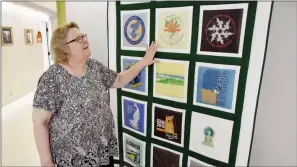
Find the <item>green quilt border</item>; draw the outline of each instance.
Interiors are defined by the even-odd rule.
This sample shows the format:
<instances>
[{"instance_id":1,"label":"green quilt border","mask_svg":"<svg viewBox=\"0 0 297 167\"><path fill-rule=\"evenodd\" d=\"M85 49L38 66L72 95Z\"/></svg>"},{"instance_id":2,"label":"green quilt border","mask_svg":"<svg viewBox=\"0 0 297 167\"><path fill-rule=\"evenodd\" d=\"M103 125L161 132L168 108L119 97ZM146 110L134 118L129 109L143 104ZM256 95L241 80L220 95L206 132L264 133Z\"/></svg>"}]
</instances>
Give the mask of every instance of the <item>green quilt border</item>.
<instances>
[{"instance_id":1,"label":"green quilt border","mask_svg":"<svg viewBox=\"0 0 297 167\"><path fill-rule=\"evenodd\" d=\"M148 78L148 96L139 95L117 89L118 121L119 155L119 161L121 166L132 166L123 160L123 133L126 133L139 139L146 142L146 153L145 166L151 166L150 162L151 154L151 143L157 144L161 146L168 147L183 154L182 165L187 167L188 156L191 156L207 163L217 166L235 166L238 142L239 138L241 118L243 106L246 82L250 56L251 47L257 3L256 1L200 1L169 1L159 1L161 2L152 1L148 3L142 3L123 5L121 5L119 1L116 4L117 41L116 48L116 52L117 72L120 72L121 55L133 56L137 57L141 57L146 53L143 51L135 51L121 50L121 41L120 24L121 20L120 11L129 10L150 9L150 30L150 42L154 40L155 36L155 9L158 8L192 6L194 7L193 18L192 33L191 51L190 54L168 53L157 53L155 57L159 58L179 60L185 60L190 62L189 66L188 91L189 92L193 92L195 64L197 62L202 62L241 66L236 104L236 114L232 114L223 112L217 112L211 109L210 109L192 105L193 98L192 94L188 93L188 102L184 103L174 102L153 97L152 93L153 87L153 66L149 66ZM242 58L216 57L196 54L198 38L199 8L200 5L229 4L235 4L238 3L249 3L246 25L243 49L243 54ZM191 119L192 112L197 112L234 121L233 131L230 149L229 164L215 160L189 150L189 142ZM151 138L152 107L152 103L156 103L179 108L186 109L185 125L184 140L184 148ZM145 137L130 131L122 127L122 103L122 96L130 97L140 100L147 101L147 133Z\"/></svg>"}]
</instances>

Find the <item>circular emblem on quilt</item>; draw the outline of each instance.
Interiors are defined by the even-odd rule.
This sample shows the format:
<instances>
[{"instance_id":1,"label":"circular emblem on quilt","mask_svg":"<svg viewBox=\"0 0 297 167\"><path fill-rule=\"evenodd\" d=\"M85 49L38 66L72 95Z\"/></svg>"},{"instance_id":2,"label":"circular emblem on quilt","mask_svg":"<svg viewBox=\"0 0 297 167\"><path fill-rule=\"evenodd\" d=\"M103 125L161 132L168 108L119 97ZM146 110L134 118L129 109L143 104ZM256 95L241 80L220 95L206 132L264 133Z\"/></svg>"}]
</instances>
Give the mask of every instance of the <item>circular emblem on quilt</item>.
<instances>
[{"instance_id":1,"label":"circular emblem on quilt","mask_svg":"<svg viewBox=\"0 0 297 167\"><path fill-rule=\"evenodd\" d=\"M145 25L143 21L140 17L136 16L131 16L126 22L124 26L124 35L126 39L130 44L135 45L139 44L143 39L145 35Z\"/></svg>"},{"instance_id":2,"label":"circular emblem on quilt","mask_svg":"<svg viewBox=\"0 0 297 167\"><path fill-rule=\"evenodd\" d=\"M219 48L224 48L231 44L236 34L236 24L234 20L229 15L225 14L218 14L211 18L207 24L207 25L204 31L206 38L206 39L211 46Z\"/></svg>"}]
</instances>

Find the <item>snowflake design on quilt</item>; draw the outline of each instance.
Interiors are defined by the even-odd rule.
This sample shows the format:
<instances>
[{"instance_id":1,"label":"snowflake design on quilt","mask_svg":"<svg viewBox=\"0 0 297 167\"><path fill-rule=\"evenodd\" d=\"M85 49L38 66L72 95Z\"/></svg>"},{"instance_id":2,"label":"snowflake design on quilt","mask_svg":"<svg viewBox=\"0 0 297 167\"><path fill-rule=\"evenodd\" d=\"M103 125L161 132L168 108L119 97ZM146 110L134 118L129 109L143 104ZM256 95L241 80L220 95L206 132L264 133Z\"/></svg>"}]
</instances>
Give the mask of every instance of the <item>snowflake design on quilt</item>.
<instances>
[{"instance_id":1,"label":"snowflake design on quilt","mask_svg":"<svg viewBox=\"0 0 297 167\"><path fill-rule=\"evenodd\" d=\"M236 32L236 27L235 23L233 19L227 15L218 15L214 17L209 21L206 29L207 39L209 43L210 44L214 47L219 47L223 48L231 44L234 36Z\"/></svg>"}]
</instances>

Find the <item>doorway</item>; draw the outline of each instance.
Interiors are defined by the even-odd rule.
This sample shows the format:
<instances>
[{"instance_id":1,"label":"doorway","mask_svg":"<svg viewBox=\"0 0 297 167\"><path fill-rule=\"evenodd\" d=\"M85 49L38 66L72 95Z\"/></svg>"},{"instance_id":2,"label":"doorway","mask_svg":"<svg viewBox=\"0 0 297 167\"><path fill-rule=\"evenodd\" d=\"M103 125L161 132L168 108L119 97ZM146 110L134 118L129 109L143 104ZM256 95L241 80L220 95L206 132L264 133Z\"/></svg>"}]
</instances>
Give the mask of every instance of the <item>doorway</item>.
<instances>
[{"instance_id":1,"label":"doorway","mask_svg":"<svg viewBox=\"0 0 297 167\"><path fill-rule=\"evenodd\" d=\"M51 30L51 26L49 21L42 21L41 24L41 30L42 38L43 53L44 71L46 71L53 63L53 62L50 50L50 46Z\"/></svg>"}]
</instances>

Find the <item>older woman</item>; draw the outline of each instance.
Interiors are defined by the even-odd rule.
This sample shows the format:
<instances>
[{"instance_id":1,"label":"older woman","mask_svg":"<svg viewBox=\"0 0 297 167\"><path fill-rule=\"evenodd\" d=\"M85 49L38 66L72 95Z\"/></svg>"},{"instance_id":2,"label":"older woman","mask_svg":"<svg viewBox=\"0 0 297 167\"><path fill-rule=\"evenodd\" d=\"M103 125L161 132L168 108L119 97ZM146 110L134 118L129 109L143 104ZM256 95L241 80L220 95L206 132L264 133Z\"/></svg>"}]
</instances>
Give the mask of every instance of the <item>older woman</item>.
<instances>
[{"instance_id":1,"label":"older woman","mask_svg":"<svg viewBox=\"0 0 297 167\"><path fill-rule=\"evenodd\" d=\"M108 88L122 88L138 75L143 68L152 64L155 62L154 58L157 48L157 44L153 42L146 52L145 56L140 61L127 71L118 73L107 68L103 64L96 60L89 58L90 54L89 44L86 35L81 33L77 24L72 22L56 29L52 36L51 44L55 64L50 67L40 78L38 84L33 103L33 119L35 140L39 153L42 166L92 166L96 167L103 166L113 166L113 156L117 155L117 142L113 117L108 101Z\"/></svg>"}]
</instances>

